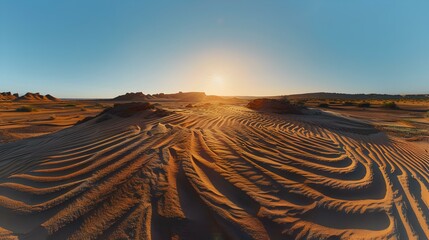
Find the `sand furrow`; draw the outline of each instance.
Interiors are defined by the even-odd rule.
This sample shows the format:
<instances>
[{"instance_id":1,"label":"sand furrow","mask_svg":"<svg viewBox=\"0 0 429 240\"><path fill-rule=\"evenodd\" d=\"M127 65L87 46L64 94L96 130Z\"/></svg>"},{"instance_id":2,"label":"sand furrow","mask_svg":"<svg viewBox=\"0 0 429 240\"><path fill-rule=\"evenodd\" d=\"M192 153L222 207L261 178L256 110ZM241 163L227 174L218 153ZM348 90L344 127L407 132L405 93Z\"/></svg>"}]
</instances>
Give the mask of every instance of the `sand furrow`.
<instances>
[{"instance_id":1,"label":"sand furrow","mask_svg":"<svg viewBox=\"0 0 429 240\"><path fill-rule=\"evenodd\" d=\"M284 115L253 111L240 106L225 105L187 108L164 117L158 117L145 112L128 118L113 116L102 122L93 120L47 136L0 145L0 239L24 238L81 239L269 239L326 239L333 238L352 239L429 238L429 155L421 149L401 140L387 137L367 124L329 114L317 115Z\"/></svg>"}]
</instances>

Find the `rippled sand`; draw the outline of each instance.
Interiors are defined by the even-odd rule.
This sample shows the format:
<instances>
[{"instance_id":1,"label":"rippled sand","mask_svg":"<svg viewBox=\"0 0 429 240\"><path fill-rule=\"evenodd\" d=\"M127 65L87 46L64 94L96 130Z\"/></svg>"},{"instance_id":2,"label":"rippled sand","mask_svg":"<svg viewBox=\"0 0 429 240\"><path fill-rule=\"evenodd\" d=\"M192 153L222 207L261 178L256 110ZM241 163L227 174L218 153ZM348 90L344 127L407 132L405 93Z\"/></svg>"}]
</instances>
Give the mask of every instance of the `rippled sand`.
<instances>
[{"instance_id":1,"label":"rippled sand","mask_svg":"<svg viewBox=\"0 0 429 240\"><path fill-rule=\"evenodd\" d=\"M225 105L183 110L164 117L157 116L148 111L126 118L114 116L108 120L97 123L96 119L46 136L0 145L0 239L26 238L31 239L277 239L375 238L427 239L429 235L429 154L417 145L389 137L364 123L331 115L282 115L256 112L242 107Z\"/></svg>"}]
</instances>

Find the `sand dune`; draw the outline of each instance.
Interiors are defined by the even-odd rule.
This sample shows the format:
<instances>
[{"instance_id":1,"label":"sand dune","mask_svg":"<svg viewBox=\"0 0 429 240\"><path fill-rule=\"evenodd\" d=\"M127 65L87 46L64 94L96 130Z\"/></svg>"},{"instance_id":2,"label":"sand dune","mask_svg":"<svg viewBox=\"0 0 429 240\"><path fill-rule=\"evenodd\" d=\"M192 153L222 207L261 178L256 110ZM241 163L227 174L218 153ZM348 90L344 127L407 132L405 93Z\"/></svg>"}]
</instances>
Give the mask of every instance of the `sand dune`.
<instances>
[{"instance_id":1,"label":"sand dune","mask_svg":"<svg viewBox=\"0 0 429 240\"><path fill-rule=\"evenodd\" d=\"M338 238L351 239L374 238L425 239L429 237L429 155L417 145L389 137L364 123L327 114L315 115L283 115L257 112L240 106L214 106L185 109L163 116L153 114L153 110L147 110L126 118L113 115L105 121L92 120L47 136L0 145L0 238L43 239L221 239L319 239Z\"/></svg>"}]
</instances>

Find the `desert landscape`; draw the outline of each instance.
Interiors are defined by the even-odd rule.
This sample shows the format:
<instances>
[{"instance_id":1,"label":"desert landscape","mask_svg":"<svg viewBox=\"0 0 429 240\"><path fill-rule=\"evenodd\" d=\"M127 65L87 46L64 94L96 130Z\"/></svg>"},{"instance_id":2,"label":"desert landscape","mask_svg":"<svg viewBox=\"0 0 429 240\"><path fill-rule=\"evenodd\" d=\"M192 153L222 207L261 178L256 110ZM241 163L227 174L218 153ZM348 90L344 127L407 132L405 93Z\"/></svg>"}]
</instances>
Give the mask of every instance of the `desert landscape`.
<instances>
[{"instance_id":1,"label":"desert landscape","mask_svg":"<svg viewBox=\"0 0 429 240\"><path fill-rule=\"evenodd\" d=\"M429 235L429 167L428 100L406 104L398 104L398 109L386 109L376 104L363 108L354 104L332 103L328 106L317 107L328 100L309 100L304 104L282 99L247 99L207 96L203 93L183 93L148 97L140 93L124 95L111 100L79 101L58 100L49 102L41 100L23 101L9 100L1 104L2 134L0 148L0 239L331 239L335 238L348 239L426 239ZM16 111L22 103L37 109L28 113ZM401 126L410 129L404 136ZM35 134L23 134L37 130Z\"/></svg>"},{"instance_id":2,"label":"desert landscape","mask_svg":"<svg viewBox=\"0 0 429 240\"><path fill-rule=\"evenodd\" d=\"M214 1L166 0L161 1L51 0L24 1L0 0L0 240L335 240L364 239L429 240L429 62L429 1L361 0L357 1L219 0Z\"/></svg>"}]
</instances>

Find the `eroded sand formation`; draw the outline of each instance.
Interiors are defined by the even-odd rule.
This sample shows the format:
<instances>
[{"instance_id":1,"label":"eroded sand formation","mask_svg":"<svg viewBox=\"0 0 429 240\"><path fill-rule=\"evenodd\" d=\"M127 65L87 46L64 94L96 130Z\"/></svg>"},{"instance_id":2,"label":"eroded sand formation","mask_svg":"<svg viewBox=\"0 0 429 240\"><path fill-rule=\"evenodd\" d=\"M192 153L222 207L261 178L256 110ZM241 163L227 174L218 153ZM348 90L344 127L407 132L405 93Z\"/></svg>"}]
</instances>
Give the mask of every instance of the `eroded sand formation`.
<instances>
[{"instance_id":1,"label":"eroded sand formation","mask_svg":"<svg viewBox=\"0 0 429 240\"><path fill-rule=\"evenodd\" d=\"M45 95L41 95L40 93L31 93L29 92L24 95L16 98L15 101L39 101L37 102L44 101L60 101L60 99L56 98L49 94Z\"/></svg>"},{"instance_id":2,"label":"eroded sand formation","mask_svg":"<svg viewBox=\"0 0 429 240\"><path fill-rule=\"evenodd\" d=\"M35 101L39 102L48 101L59 101L61 100L49 94L45 95L41 95L40 93L31 93L29 92L22 96L18 96L20 95L17 93L12 94L11 92L1 92L0 95L0 101Z\"/></svg>"},{"instance_id":3,"label":"eroded sand formation","mask_svg":"<svg viewBox=\"0 0 429 240\"><path fill-rule=\"evenodd\" d=\"M11 92L1 92L0 95L0 101L10 101L14 100L20 96L16 93L12 94Z\"/></svg>"},{"instance_id":4,"label":"eroded sand formation","mask_svg":"<svg viewBox=\"0 0 429 240\"><path fill-rule=\"evenodd\" d=\"M427 238L429 234L428 220L429 212L429 154L408 142L392 139L363 123L327 115L284 115L261 113L239 106L211 106L207 108L192 108L162 116L149 109L125 118L113 115L104 121L92 120L62 131L34 139L28 139L0 146L0 238L59 239L172 239L316 239L333 237L348 238Z\"/></svg>"}]
</instances>

